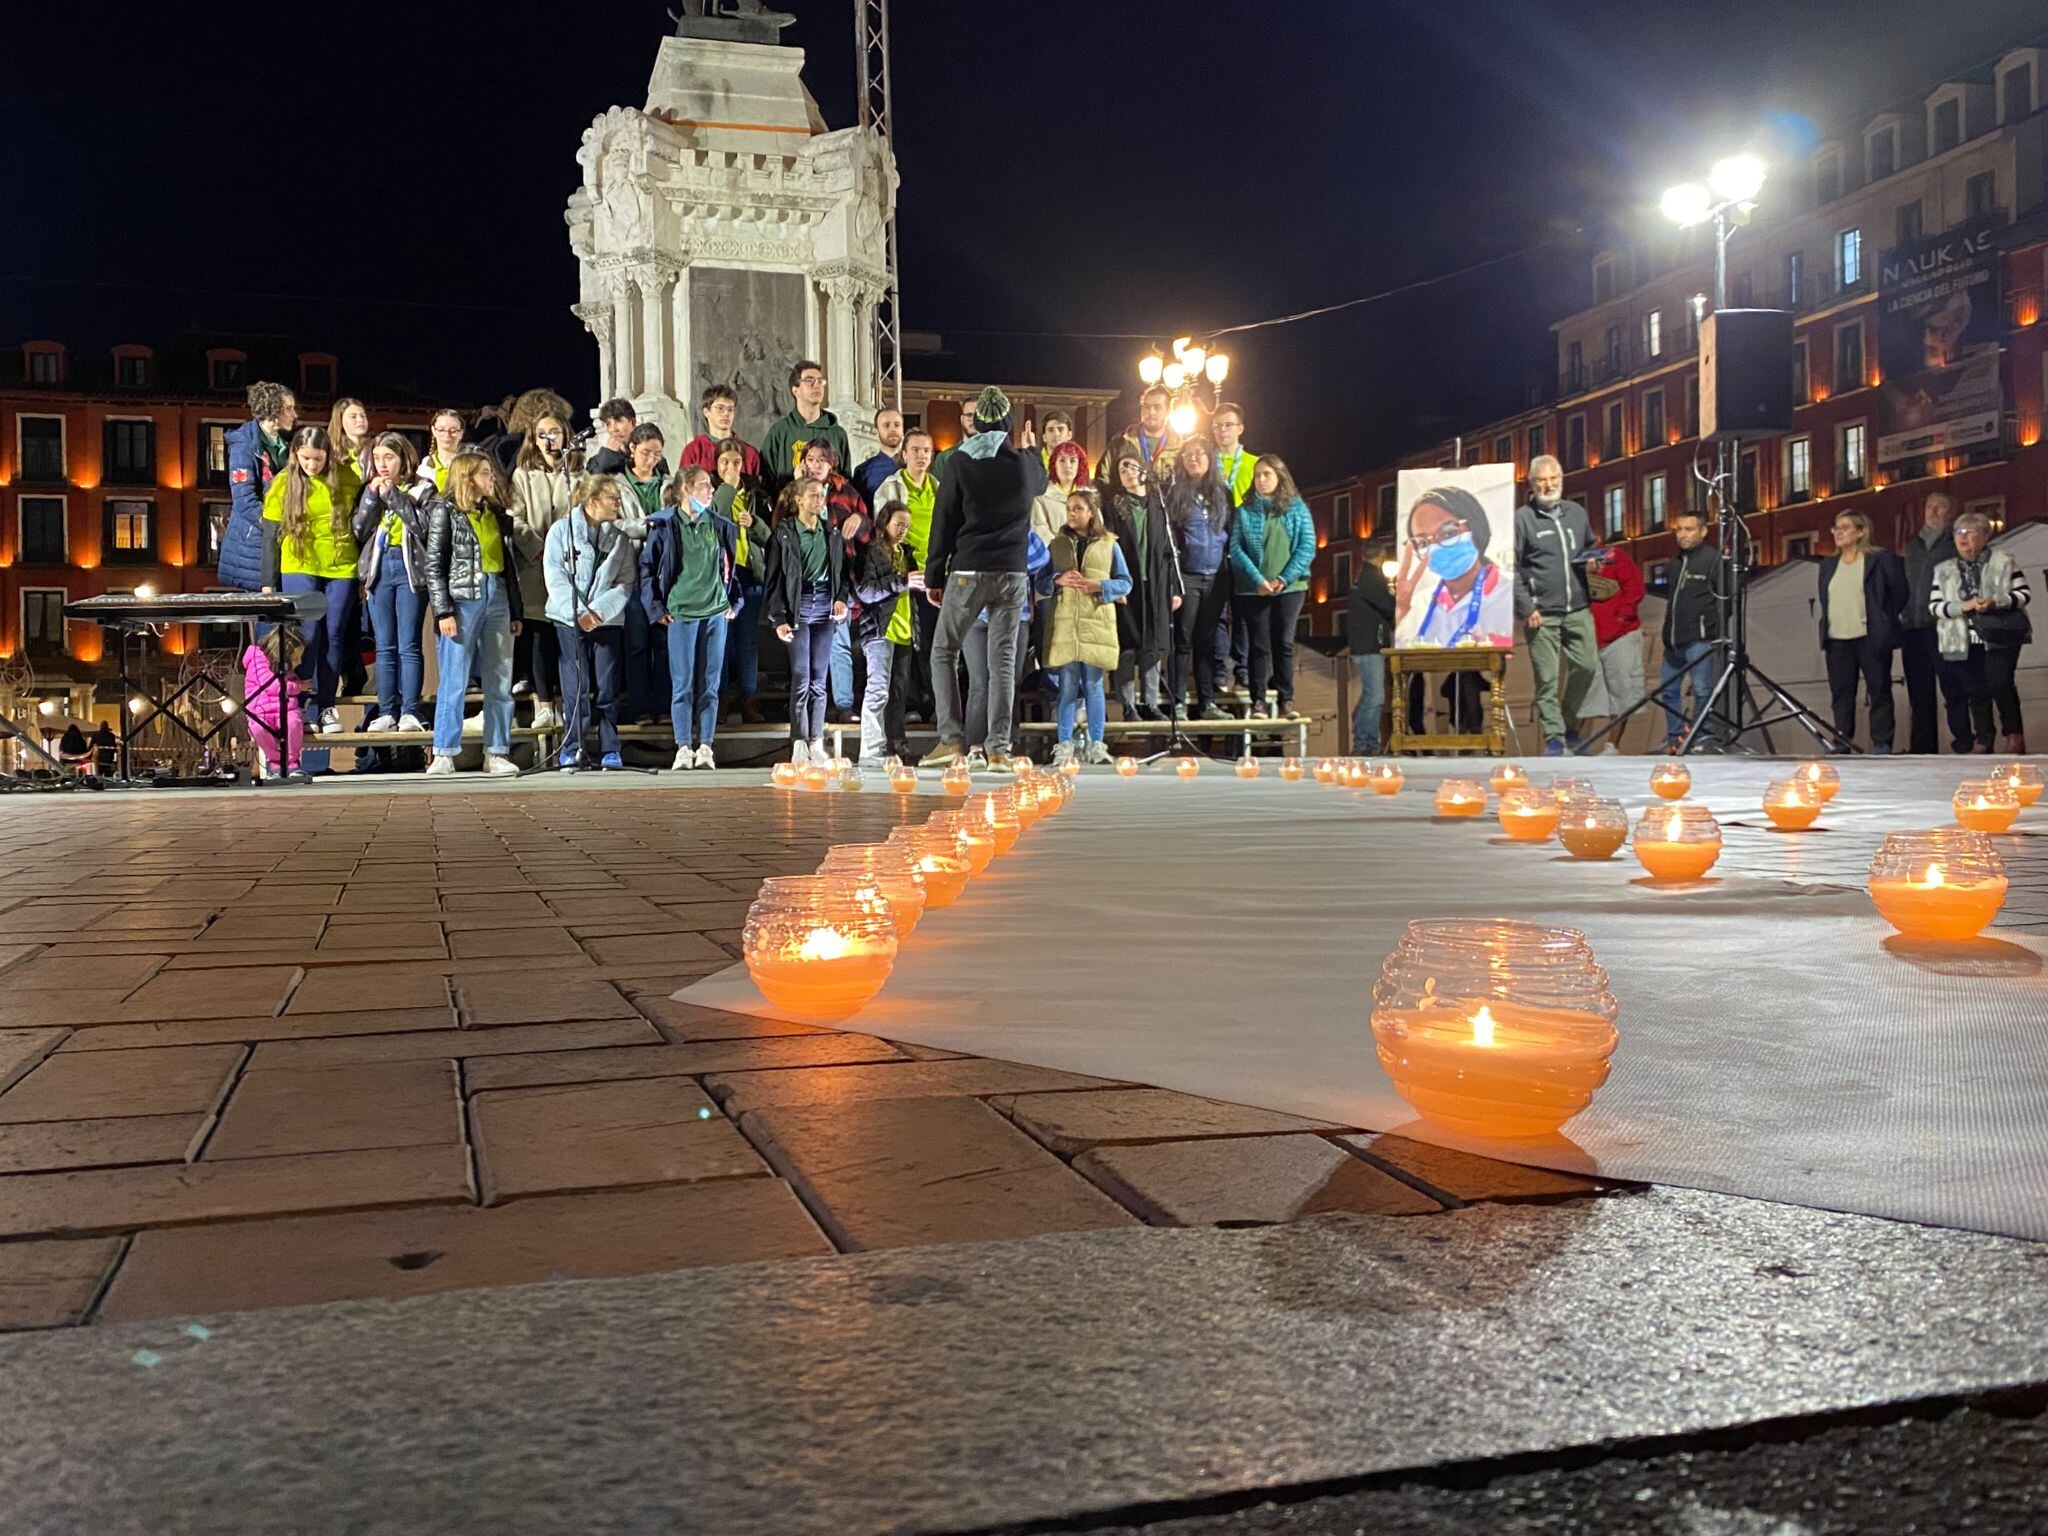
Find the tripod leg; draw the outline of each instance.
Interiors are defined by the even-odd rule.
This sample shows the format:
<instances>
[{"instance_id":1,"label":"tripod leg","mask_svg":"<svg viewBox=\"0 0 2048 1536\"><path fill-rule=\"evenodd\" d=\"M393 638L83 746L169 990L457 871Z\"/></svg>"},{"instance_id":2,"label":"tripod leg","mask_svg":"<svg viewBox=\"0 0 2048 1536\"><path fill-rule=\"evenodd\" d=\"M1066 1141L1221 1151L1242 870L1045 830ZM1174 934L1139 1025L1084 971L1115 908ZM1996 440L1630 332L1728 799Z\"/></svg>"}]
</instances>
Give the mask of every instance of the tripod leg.
<instances>
[{"instance_id":1,"label":"tripod leg","mask_svg":"<svg viewBox=\"0 0 2048 1536\"><path fill-rule=\"evenodd\" d=\"M1853 744L1841 737L1812 710L1794 697L1781 685L1753 665L1747 670L1789 714L1810 733L1822 747L1835 751L1849 751Z\"/></svg>"}]
</instances>

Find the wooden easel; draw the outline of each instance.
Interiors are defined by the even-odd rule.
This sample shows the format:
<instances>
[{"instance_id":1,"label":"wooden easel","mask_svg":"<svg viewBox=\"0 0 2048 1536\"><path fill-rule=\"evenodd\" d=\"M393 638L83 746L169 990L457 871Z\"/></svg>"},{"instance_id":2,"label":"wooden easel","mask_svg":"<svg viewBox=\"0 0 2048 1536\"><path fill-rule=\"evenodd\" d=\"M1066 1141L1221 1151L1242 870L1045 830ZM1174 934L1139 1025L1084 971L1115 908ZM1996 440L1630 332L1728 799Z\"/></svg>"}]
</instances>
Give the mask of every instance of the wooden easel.
<instances>
[{"instance_id":1,"label":"wooden easel","mask_svg":"<svg viewBox=\"0 0 2048 1536\"><path fill-rule=\"evenodd\" d=\"M1448 648L1415 648L1386 650L1390 712L1389 752L1396 754L1479 750L1494 756L1506 756L1509 728L1506 688L1508 650L1491 646L1463 646ZM1485 677L1489 696L1485 709L1485 729L1475 732L1416 732L1408 730L1407 678L1474 672Z\"/></svg>"}]
</instances>

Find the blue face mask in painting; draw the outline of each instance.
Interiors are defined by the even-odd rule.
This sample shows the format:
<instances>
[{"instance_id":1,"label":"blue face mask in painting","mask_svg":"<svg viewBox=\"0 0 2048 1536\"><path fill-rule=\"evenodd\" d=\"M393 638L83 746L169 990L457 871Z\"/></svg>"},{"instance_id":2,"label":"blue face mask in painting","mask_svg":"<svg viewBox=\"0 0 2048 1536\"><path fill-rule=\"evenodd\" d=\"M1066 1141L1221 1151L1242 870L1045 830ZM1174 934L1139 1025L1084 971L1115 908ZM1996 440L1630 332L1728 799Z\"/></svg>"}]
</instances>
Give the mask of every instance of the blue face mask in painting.
<instances>
[{"instance_id":1,"label":"blue face mask in painting","mask_svg":"<svg viewBox=\"0 0 2048 1536\"><path fill-rule=\"evenodd\" d=\"M1429 566L1434 574L1446 581L1455 580L1469 572L1478 561L1479 553L1471 534L1464 534L1450 542L1436 545L1430 551Z\"/></svg>"}]
</instances>

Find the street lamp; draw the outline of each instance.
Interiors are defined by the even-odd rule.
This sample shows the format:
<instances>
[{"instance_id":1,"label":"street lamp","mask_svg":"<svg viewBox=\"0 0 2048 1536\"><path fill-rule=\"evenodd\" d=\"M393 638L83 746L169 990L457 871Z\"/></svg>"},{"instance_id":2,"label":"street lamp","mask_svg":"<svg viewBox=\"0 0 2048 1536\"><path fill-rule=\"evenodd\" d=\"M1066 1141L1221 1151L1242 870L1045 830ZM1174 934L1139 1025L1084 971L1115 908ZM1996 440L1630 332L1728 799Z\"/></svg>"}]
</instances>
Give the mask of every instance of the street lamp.
<instances>
[{"instance_id":1,"label":"street lamp","mask_svg":"<svg viewBox=\"0 0 2048 1536\"><path fill-rule=\"evenodd\" d=\"M1230 373L1230 356L1212 345L1196 342L1191 335L1180 335L1163 348L1156 345L1138 360L1137 373L1145 388L1162 387L1170 394L1168 426L1175 435L1184 437L1194 433L1203 412L1213 412L1222 400L1222 385Z\"/></svg>"},{"instance_id":2,"label":"street lamp","mask_svg":"<svg viewBox=\"0 0 2048 1536\"><path fill-rule=\"evenodd\" d=\"M1706 184L1682 183L1665 191L1659 206L1665 217L1681 228L1689 228L1712 219L1716 234L1714 309L1726 308L1726 247L1731 230L1748 223L1769 173L1767 165L1755 154L1743 153L1721 159L1711 167Z\"/></svg>"}]
</instances>

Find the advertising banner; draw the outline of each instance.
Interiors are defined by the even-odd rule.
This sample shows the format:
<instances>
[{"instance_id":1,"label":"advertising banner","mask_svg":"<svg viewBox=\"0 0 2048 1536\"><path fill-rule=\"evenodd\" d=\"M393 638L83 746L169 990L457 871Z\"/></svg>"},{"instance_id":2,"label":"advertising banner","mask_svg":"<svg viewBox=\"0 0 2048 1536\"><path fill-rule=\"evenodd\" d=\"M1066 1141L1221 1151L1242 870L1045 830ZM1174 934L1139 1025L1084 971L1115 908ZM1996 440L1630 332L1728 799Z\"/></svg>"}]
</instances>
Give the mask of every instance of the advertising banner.
<instances>
[{"instance_id":1,"label":"advertising banner","mask_svg":"<svg viewBox=\"0 0 2048 1536\"><path fill-rule=\"evenodd\" d=\"M2005 216L1991 213L1950 232L1905 244L1882 255L1879 266L1878 350L1882 376L1877 461L1883 463L1948 452L1998 438L2005 403L2000 380L2000 349L2004 331L1995 242Z\"/></svg>"}]
</instances>

